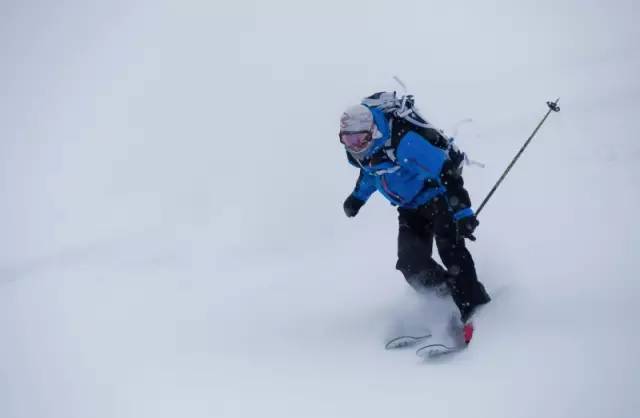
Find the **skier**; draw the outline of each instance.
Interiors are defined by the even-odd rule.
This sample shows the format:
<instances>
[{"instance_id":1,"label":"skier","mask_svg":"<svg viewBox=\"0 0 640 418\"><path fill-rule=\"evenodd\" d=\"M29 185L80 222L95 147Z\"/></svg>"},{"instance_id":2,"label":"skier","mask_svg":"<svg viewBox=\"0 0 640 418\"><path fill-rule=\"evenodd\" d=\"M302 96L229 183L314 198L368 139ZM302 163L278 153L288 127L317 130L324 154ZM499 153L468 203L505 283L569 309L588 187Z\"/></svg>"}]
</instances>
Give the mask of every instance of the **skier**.
<instances>
[{"instance_id":1,"label":"skier","mask_svg":"<svg viewBox=\"0 0 640 418\"><path fill-rule=\"evenodd\" d=\"M381 92L364 99L360 104L349 107L341 116L339 137L346 150L348 161L360 170L354 191L344 201L344 212L349 217L354 217L372 194L377 190L398 209L399 229L396 269L402 272L407 282L418 292L443 287L450 293L460 312L460 320L457 324L460 339L468 345L473 334L472 314L478 306L488 303L490 299L483 285L478 281L472 256L465 245L465 238L475 240L473 233L479 223L474 214L461 174L465 157L447 137L421 117L413 105L413 98L409 96L398 99L394 93ZM434 238L441 259L446 270L431 257Z\"/></svg>"}]
</instances>

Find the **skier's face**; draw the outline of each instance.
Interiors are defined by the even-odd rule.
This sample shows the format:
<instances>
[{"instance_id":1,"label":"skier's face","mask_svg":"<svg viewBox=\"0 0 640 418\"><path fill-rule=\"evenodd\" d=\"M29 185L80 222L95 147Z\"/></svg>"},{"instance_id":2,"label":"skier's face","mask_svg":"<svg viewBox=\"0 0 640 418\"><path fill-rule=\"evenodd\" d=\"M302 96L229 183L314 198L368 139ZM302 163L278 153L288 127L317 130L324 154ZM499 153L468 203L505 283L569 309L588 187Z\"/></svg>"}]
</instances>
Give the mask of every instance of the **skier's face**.
<instances>
[{"instance_id":1,"label":"skier's face","mask_svg":"<svg viewBox=\"0 0 640 418\"><path fill-rule=\"evenodd\" d=\"M372 140L372 131L361 131L359 132L340 132L339 136L340 138L340 142L344 144L347 149L353 152L360 152L367 148Z\"/></svg>"}]
</instances>

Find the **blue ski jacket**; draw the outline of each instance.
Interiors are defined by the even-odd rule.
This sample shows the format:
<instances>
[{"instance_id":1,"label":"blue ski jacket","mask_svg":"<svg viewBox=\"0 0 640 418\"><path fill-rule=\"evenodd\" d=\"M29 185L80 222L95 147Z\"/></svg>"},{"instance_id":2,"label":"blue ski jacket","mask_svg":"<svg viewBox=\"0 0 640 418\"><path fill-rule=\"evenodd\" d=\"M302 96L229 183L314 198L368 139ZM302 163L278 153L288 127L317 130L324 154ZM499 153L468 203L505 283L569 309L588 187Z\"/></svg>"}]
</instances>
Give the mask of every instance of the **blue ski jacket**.
<instances>
[{"instance_id":1,"label":"blue ski jacket","mask_svg":"<svg viewBox=\"0 0 640 418\"><path fill-rule=\"evenodd\" d=\"M348 161L361 170L352 196L364 202L377 190L394 205L404 208L417 208L428 203L437 196L447 197L455 219L460 219L473 214L468 194L464 188L461 173L461 165L464 155L447 144L434 144L433 135L443 141L442 135L436 129L408 129L402 125L402 120L394 119L391 125L389 118L379 109L369 108L373 115L376 126L382 136L375 139L373 145L364 156L355 157L347 151ZM396 137L391 140L392 135Z\"/></svg>"}]
</instances>

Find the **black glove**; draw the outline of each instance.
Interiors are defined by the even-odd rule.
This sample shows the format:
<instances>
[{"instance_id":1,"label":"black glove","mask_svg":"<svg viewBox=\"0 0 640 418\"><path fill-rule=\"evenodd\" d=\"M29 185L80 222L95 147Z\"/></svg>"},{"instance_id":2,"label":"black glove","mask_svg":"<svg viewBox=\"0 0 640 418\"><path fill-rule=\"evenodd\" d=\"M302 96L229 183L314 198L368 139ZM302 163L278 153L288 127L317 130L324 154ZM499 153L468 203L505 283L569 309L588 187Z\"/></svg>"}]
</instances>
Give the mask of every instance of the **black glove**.
<instances>
[{"instance_id":1,"label":"black glove","mask_svg":"<svg viewBox=\"0 0 640 418\"><path fill-rule=\"evenodd\" d=\"M357 198L350 194L345 201L343 205L344 211L347 217L352 217L356 216L360 209L364 204L365 202Z\"/></svg>"},{"instance_id":2,"label":"black glove","mask_svg":"<svg viewBox=\"0 0 640 418\"><path fill-rule=\"evenodd\" d=\"M476 239L473 233L479 224L479 222L474 214L460 219L457 222L457 232L459 236L470 239L470 240L475 241Z\"/></svg>"}]
</instances>

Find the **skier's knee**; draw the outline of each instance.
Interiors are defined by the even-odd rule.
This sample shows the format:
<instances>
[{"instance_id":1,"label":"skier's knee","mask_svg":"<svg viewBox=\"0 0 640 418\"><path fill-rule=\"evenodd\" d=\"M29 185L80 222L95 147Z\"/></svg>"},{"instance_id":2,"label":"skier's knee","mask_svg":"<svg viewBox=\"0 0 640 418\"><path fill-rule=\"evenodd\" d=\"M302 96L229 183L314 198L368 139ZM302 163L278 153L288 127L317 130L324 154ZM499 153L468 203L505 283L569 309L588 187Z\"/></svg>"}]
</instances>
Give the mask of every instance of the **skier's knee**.
<instances>
[{"instance_id":1,"label":"skier's knee","mask_svg":"<svg viewBox=\"0 0 640 418\"><path fill-rule=\"evenodd\" d=\"M396 267L402 273L409 285L411 285L415 290L420 291L437 287L446 282L446 272L443 267L434 262L431 266L427 267L423 266L423 268L419 270L414 269L403 266L399 263Z\"/></svg>"}]
</instances>

